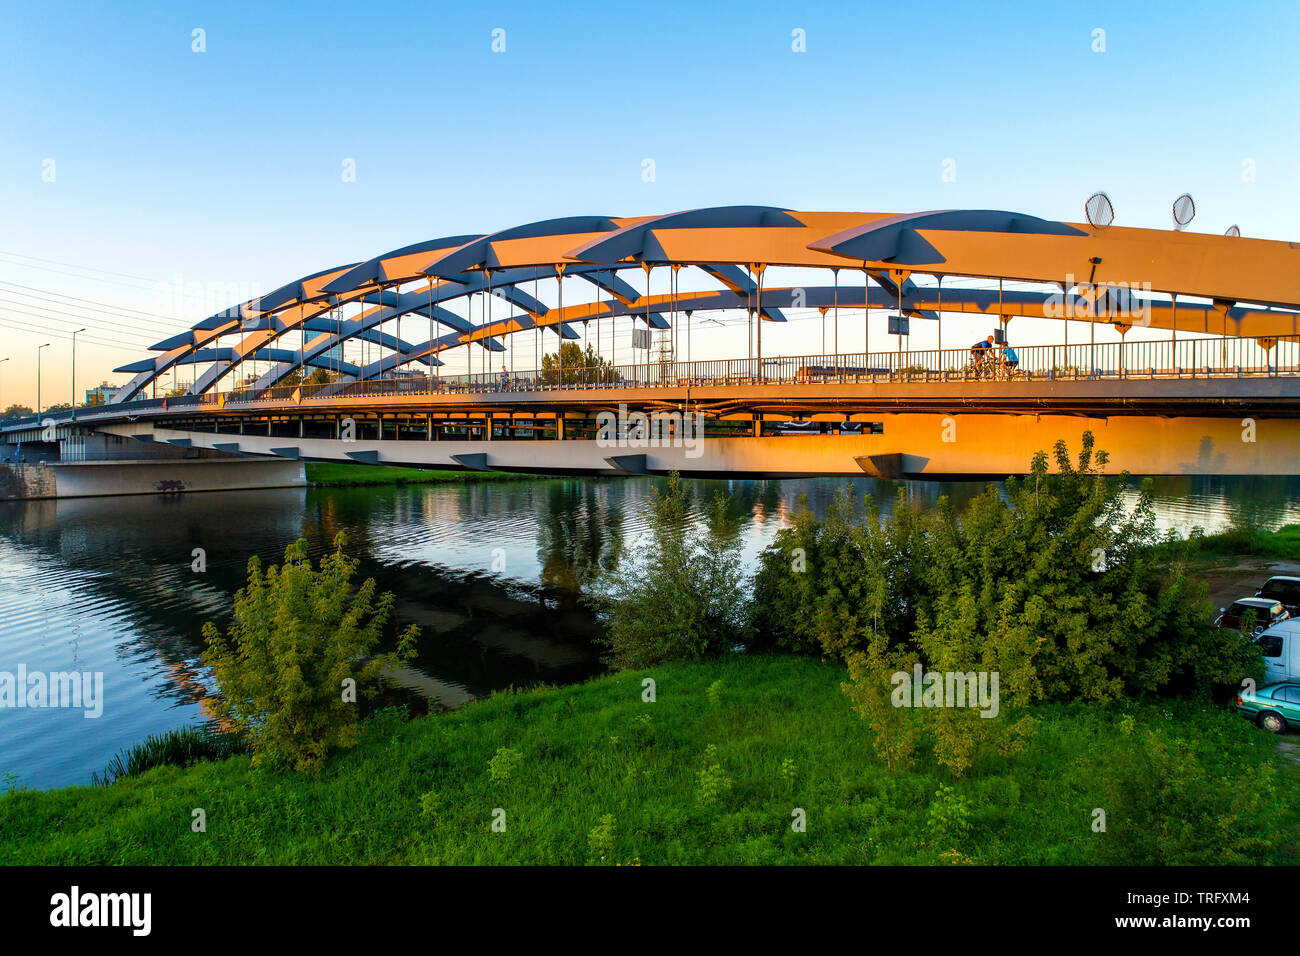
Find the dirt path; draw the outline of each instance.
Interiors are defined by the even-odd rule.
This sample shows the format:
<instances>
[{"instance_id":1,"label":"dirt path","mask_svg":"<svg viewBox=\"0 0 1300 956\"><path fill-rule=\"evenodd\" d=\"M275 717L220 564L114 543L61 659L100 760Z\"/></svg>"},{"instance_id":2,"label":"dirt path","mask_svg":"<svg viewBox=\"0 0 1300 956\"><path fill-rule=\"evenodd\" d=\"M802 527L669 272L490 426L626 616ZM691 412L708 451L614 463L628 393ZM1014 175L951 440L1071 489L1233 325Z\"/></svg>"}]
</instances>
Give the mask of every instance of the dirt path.
<instances>
[{"instance_id":1,"label":"dirt path","mask_svg":"<svg viewBox=\"0 0 1300 956\"><path fill-rule=\"evenodd\" d=\"M1253 596L1268 578L1274 575L1300 575L1300 562L1263 559L1248 559L1234 565L1198 569L1193 572L1204 580L1209 588L1209 597L1216 610L1226 607L1240 598Z\"/></svg>"}]
</instances>

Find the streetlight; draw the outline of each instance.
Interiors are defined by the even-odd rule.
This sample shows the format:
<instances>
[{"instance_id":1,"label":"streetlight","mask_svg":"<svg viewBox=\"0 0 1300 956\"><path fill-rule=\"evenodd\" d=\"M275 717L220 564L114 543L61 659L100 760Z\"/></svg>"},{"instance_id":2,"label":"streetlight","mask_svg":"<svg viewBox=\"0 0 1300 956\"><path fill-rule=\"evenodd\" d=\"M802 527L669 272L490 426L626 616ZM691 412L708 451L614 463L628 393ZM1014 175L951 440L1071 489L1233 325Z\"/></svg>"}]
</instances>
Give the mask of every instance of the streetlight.
<instances>
[{"instance_id":1,"label":"streetlight","mask_svg":"<svg viewBox=\"0 0 1300 956\"><path fill-rule=\"evenodd\" d=\"M0 358L0 363L9 361L9 357ZM3 414L3 406L0 402L0 414Z\"/></svg>"},{"instance_id":2,"label":"streetlight","mask_svg":"<svg viewBox=\"0 0 1300 956\"><path fill-rule=\"evenodd\" d=\"M71 386L71 417L74 422L76 413L75 386L75 341L77 333L87 331L83 328L72 333Z\"/></svg>"},{"instance_id":3,"label":"streetlight","mask_svg":"<svg viewBox=\"0 0 1300 956\"><path fill-rule=\"evenodd\" d=\"M40 355L41 349L48 347L51 343L46 343L37 347L37 373L36 380L37 392L36 396L37 400L37 405L35 410L38 420L41 412L40 404Z\"/></svg>"}]
</instances>

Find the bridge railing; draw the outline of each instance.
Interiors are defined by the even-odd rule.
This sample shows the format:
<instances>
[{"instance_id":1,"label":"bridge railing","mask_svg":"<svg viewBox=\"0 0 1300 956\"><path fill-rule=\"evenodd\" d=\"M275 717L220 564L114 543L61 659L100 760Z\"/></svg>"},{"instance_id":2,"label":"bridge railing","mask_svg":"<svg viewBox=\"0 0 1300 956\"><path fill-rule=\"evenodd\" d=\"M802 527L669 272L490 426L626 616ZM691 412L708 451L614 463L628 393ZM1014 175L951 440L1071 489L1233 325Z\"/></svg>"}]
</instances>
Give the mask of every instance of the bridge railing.
<instances>
[{"instance_id":1,"label":"bridge railing","mask_svg":"<svg viewBox=\"0 0 1300 956\"><path fill-rule=\"evenodd\" d=\"M840 383L979 380L992 378L1001 353L995 352L991 361L977 367L970 348L902 350L683 362L657 360L613 366L553 367L540 370L488 372L280 386L262 390L225 393L223 403L306 401L464 393L534 392L578 389L692 387L763 384L815 385ZM1300 374L1300 336L1288 336L1264 345L1252 337L1044 345L1015 348L1016 366L998 372L997 378L1051 380L1224 377Z\"/></svg>"}]
</instances>

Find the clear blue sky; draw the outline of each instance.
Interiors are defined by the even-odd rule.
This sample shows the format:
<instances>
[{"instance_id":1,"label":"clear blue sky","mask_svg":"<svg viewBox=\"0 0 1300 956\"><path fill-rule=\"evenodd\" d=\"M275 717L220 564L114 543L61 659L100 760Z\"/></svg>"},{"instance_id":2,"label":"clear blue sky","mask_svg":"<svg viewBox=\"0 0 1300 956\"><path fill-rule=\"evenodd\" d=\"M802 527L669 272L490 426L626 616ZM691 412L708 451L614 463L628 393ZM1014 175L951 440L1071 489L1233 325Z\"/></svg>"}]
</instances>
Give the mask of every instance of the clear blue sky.
<instances>
[{"instance_id":1,"label":"clear blue sky","mask_svg":"<svg viewBox=\"0 0 1300 956\"><path fill-rule=\"evenodd\" d=\"M574 213L634 215L734 202L874 212L988 206L1077 221L1087 194L1104 187L1115 202L1118 225L1166 227L1172 198L1188 190L1198 199L1196 230L1219 232L1234 222L1249 236L1300 240L1300 71L1296 66L1300 5L1293 3L924 3L573 4L562 10L534 3L8 3L0 7L0 278L0 355L0 403L34 401L34 347L45 340L42 401L67 400L68 340L79 311L32 297L34 288L146 313L156 310L159 281L234 284L260 292L325 266L361 259L429 236L491 231L521 222ZM78 386L90 385L133 356L86 341L148 343L178 326L139 319L88 333L78 346ZM176 319L201 319L202 305L181 301ZM206 53L191 52L195 28L206 31ZM505 53L492 53L493 29L505 29ZM794 29L806 31L806 53L791 51ZM943 160L955 161L956 182L942 181ZM346 159L356 163L356 183L341 181ZM1105 29L1105 53L1093 52L1095 28ZM657 164L654 183L641 178L646 157ZM1242 179L1245 160L1253 160L1254 182Z\"/></svg>"}]
</instances>

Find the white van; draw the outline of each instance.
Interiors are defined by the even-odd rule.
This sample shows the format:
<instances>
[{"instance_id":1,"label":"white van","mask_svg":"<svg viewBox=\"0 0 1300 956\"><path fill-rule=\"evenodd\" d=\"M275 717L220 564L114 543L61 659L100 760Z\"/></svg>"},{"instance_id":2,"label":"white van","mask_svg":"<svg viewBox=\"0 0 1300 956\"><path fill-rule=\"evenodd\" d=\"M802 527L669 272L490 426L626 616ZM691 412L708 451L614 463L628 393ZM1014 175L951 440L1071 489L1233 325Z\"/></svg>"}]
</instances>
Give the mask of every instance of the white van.
<instances>
[{"instance_id":1,"label":"white van","mask_svg":"<svg viewBox=\"0 0 1300 956\"><path fill-rule=\"evenodd\" d=\"M1288 619L1270 627L1258 636L1254 641L1263 648L1266 670L1265 683L1271 684L1283 681L1300 681L1300 619Z\"/></svg>"}]
</instances>

